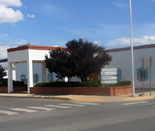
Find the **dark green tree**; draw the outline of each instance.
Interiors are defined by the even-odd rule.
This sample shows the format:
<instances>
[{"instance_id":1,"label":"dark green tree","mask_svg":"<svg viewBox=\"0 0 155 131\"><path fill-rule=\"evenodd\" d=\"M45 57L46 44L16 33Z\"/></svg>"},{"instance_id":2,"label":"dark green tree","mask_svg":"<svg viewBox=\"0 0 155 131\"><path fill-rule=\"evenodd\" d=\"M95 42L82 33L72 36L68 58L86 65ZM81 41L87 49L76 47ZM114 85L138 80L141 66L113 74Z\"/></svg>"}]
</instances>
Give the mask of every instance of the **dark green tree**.
<instances>
[{"instance_id":1,"label":"dark green tree","mask_svg":"<svg viewBox=\"0 0 155 131\"><path fill-rule=\"evenodd\" d=\"M7 75L3 67L0 65L0 81L2 81L4 76L6 76Z\"/></svg>"},{"instance_id":2,"label":"dark green tree","mask_svg":"<svg viewBox=\"0 0 155 131\"><path fill-rule=\"evenodd\" d=\"M50 56L45 56L46 67L48 68L49 72L54 72L59 76L57 77L62 78L66 76L68 77L72 77L76 76L80 78L81 78L82 81L86 80L86 79L89 75L90 74L96 72L96 73L100 73L102 67L107 64L111 61L111 56L108 55L110 54L107 54L104 47L97 46L97 45L91 42L85 41L83 39L79 39L78 41L74 39L75 40L68 41L66 44L67 49L58 48L55 50L51 50L50 52Z\"/></svg>"}]
</instances>

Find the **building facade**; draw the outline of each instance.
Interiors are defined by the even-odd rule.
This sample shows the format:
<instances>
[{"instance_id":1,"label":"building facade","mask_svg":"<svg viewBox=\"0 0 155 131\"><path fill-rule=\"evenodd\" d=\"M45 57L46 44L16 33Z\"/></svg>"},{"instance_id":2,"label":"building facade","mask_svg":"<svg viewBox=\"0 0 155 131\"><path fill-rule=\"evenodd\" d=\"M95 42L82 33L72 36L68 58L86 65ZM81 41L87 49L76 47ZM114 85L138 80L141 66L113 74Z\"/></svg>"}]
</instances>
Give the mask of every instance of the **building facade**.
<instances>
[{"instance_id":1,"label":"building facade","mask_svg":"<svg viewBox=\"0 0 155 131\"><path fill-rule=\"evenodd\" d=\"M142 86L146 87L150 87L150 83L151 85L151 87L155 87L155 80L154 82L155 76L155 44L150 44L148 45L134 46L134 69L135 83L135 87L142 87ZM112 60L109 65L107 65L103 68L119 68L119 80L125 81L128 80L132 81L131 60L131 48L129 47L125 47L127 48L120 48L107 50L108 53L112 56ZM151 69L145 69L144 71L145 79L144 82L142 77L143 77L142 73L143 69L143 58L145 55L149 55L151 58Z\"/></svg>"}]
</instances>

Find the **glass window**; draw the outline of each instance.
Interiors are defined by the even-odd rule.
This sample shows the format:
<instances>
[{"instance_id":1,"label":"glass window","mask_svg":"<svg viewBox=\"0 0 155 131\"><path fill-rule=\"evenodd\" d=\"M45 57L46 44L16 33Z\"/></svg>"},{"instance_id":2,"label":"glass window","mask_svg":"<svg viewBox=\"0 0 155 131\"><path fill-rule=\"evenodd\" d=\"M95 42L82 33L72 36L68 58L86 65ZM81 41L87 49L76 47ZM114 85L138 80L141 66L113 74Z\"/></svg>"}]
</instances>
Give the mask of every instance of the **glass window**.
<instances>
[{"instance_id":1,"label":"glass window","mask_svg":"<svg viewBox=\"0 0 155 131\"><path fill-rule=\"evenodd\" d=\"M54 73L49 73L48 76L48 81L54 81Z\"/></svg>"},{"instance_id":2,"label":"glass window","mask_svg":"<svg viewBox=\"0 0 155 131\"><path fill-rule=\"evenodd\" d=\"M38 74L34 74L33 80L34 78L34 83L38 83L39 81L39 75Z\"/></svg>"},{"instance_id":3,"label":"glass window","mask_svg":"<svg viewBox=\"0 0 155 131\"><path fill-rule=\"evenodd\" d=\"M21 76L21 81L24 81L25 79L25 75L23 73Z\"/></svg>"}]
</instances>

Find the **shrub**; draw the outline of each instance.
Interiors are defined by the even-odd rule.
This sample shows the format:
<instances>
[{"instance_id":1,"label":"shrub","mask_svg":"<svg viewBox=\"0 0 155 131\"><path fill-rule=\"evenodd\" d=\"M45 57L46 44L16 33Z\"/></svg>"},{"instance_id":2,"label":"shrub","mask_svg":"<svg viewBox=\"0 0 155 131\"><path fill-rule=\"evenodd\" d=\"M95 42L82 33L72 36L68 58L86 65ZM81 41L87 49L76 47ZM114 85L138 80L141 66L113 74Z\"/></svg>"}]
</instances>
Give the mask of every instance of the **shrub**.
<instances>
[{"instance_id":1,"label":"shrub","mask_svg":"<svg viewBox=\"0 0 155 131\"><path fill-rule=\"evenodd\" d=\"M3 81L5 82L1 81L0 83L0 87L7 87L7 81Z\"/></svg>"},{"instance_id":2,"label":"shrub","mask_svg":"<svg viewBox=\"0 0 155 131\"><path fill-rule=\"evenodd\" d=\"M131 85L131 81L119 81L117 85L118 86L130 86Z\"/></svg>"},{"instance_id":3,"label":"shrub","mask_svg":"<svg viewBox=\"0 0 155 131\"><path fill-rule=\"evenodd\" d=\"M101 87L100 81L91 81L77 82L59 82L55 81L57 82L49 82L39 83L34 86L36 87Z\"/></svg>"},{"instance_id":4,"label":"shrub","mask_svg":"<svg viewBox=\"0 0 155 131\"><path fill-rule=\"evenodd\" d=\"M21 81L13 81L13 86L17 86L15 87L20 86L27 86L23 84L25 83ZM4 81L0 82L0 87L7 87L8 85L7 81Z\"/></svg>"},{"instance_id":5,"label":"shrub","mask_svg":"<svg viewBox=\"0 0 155 131\"><path fill-rule=\"evenodd\" d=\"M131 85L131 81L120 81L116 84L105 85L105 87L111 87L124 86L130 86Z\"/></svg>"},{"instance_id":6,"label":"shrub","mask_svg":"<svg viewBox=\"0 0 155 131\"><path fill-rule=\"evenodd\" d=\"M13 81L13 86L23 86L27 86L23 84L25 83L22 81Z\"/></svg>"}]
</instances>

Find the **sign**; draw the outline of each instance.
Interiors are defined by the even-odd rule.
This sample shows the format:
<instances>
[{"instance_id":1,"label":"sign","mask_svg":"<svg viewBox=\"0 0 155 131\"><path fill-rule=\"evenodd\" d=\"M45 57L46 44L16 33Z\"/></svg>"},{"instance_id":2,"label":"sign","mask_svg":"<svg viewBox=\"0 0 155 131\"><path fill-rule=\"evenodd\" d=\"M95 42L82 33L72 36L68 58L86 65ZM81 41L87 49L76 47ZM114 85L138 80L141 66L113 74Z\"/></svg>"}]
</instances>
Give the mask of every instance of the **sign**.
<instances>
[{"instance_id":1,"label":"sign","mask_svg":"<svg viewBox=\"0 0 155 131\"><path fill-rule=\"evenodd\" d=\"M151 56L145 54L142 59L143 69L150 69L151 67L151 59L152 61Z\"/></svg>"},{"instance_id":2,"label":"sign","mask_svg":"<svg viewBox=\"0 0 155 131\"><path fill-rule=\"evenodd\" d=\"M113 76L117 75L117 72L102 72L101 75Z\"/></svg>"},{"instance_id":3,"label":"sign","mask_svg":"<svg viewBox=\"0 0 155 131\"><path fill-rule=\"evenodd\" d=\"M117 80L113 80L115 81L101 81L101 84L116 84L117 82Z\"/></svg>"},{"instance_id":4,"label":"sign","mask_svg":"<svg viewBox=\"0 0 155 131\"><path fill-rule=\"evenodd\" d=\"M101 71L101 84L114 84L118 83L118 68L103 68Z\"/></svg>"},{"instance_id":5,"label":"sign","mask_svg":"<svg viewBox=\"0 0 155 131\"><path fill-rule=\"evenodd\" d=\"M100 80L117 80L117 76L104 76L100 78L102 79Z\"/></svg>"}]
</instances>

